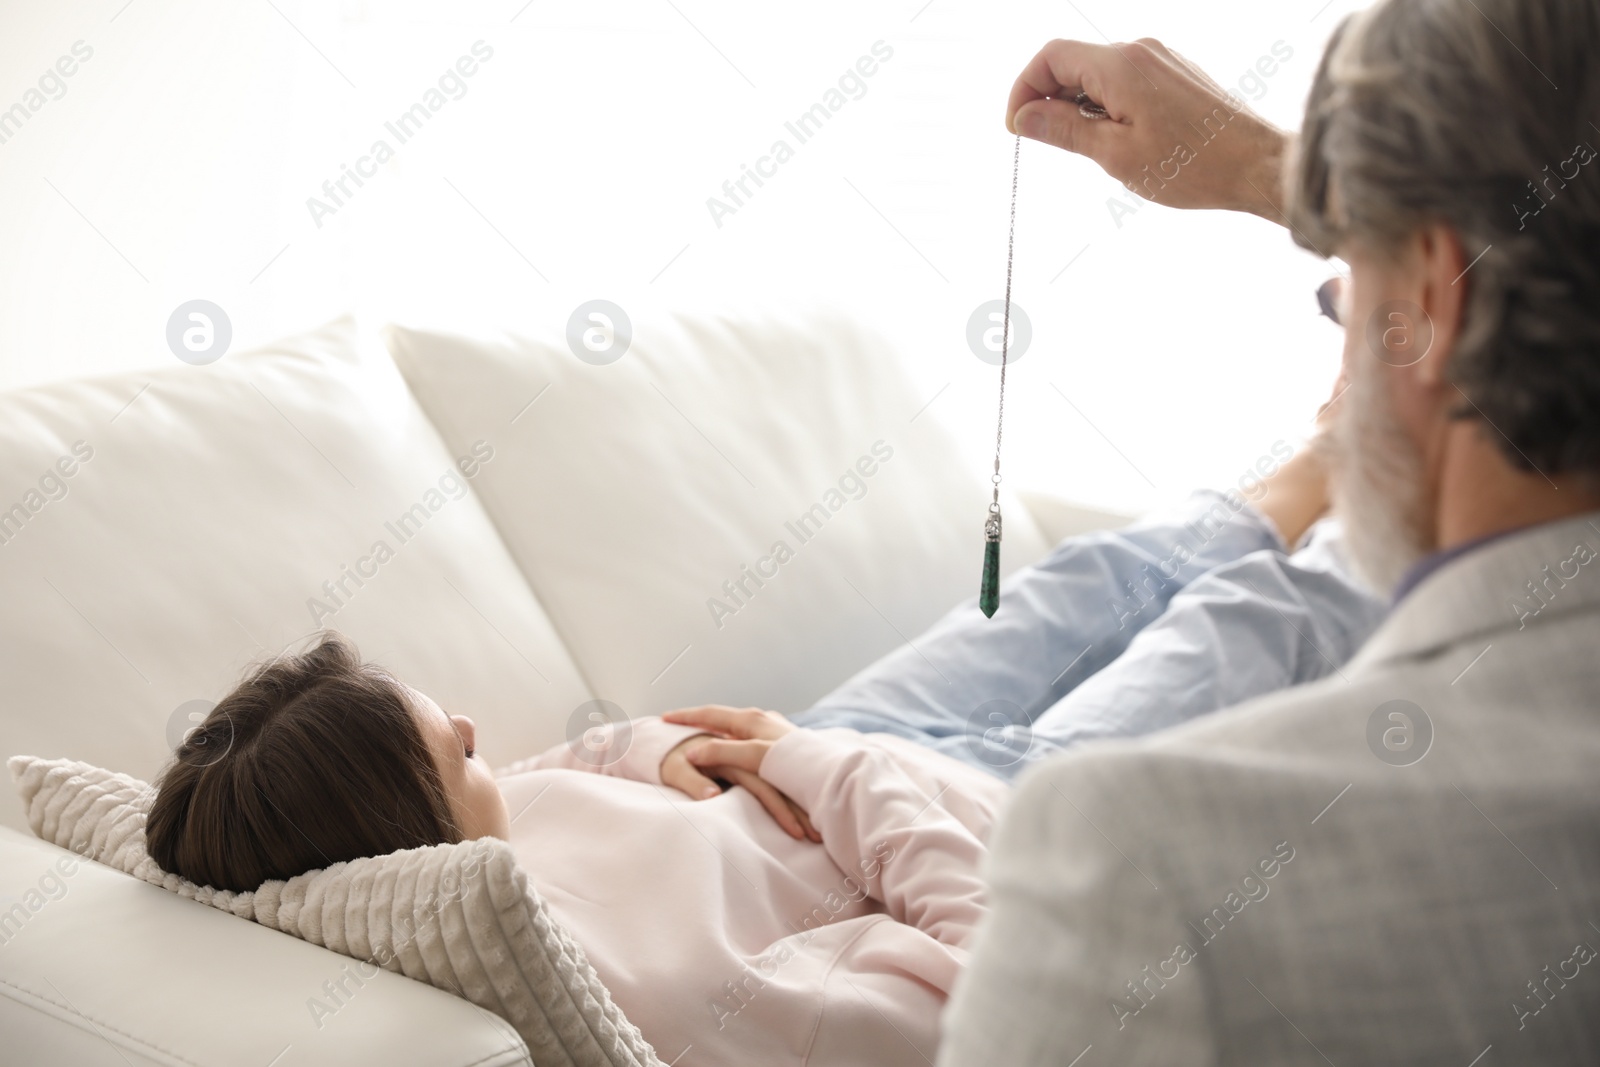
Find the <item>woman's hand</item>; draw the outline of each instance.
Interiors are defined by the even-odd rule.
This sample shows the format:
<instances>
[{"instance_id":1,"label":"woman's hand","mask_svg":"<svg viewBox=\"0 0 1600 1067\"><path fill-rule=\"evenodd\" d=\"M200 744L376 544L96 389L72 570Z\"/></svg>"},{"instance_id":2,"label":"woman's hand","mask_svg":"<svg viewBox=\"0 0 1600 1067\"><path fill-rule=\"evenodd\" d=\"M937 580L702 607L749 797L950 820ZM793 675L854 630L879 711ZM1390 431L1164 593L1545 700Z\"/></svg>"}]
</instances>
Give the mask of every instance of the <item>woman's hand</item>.
<instances>
[{"instance_id":1,"label":"woman's hand","mask_svg":"<svg viewBox=\"0 0 1600 1067\"><path fill-rule=\"evenodd\" d=\"M716 705L668 712L663 721L705 728L721 736L704 734L686 739L668 753L660 768L661 781L696 799L710 799L723 791L714 779L720 778L750 791L790 836L820 843L821 839L806 812L759 775L761 761L776 739L797 728L780 715L754 708L739 709Z\"/></svg>"},{"instance_id":2,"label":"woman's hand","mask_svg":"<svg viewBox=\"0 0 1600 1067\"><path fill-rule=\"evenodd\" d=\"M684 725L699 726L727 738L747 739L773 742L798 728L780 713L754 708L736 708L720 705L708 705L699 707L669 711L662 716L664 721Z\"/></svg>"},{"instance_id":3,"label":"woman's hand","mask_svg":"<svg viewBox=\"0 0 1600 1067\"><path fill-rule=\"evenodd\" d=\"M753 708L739 709L717 705L668 712L662 719L669 722L705 728L720 735L723 740L711 740L691 752L690 761L698 765L734 767L758 774L766 753L779 738L797 728L779 713Z\"/></svg>"},{"instance_id":4,"label":"woman's hand","mask_svg":"<svg viewBox=\"0 0 1600 1067\"><path fill-rule=\"evenodd\" d=\"M1036 55L1016 81L1007 105L1006 126L1013 132L1089 157L1125 186L1145 199L1180 208L1219 208L1246 211L1279 223L1280 175L1287 137L1195 66L1156 40L1148 39L1106 46L1067 40L1053 40ZM1108 120L1082 116L1074 99L1080 90L1106 110Z\"/></svg>"}]
</instances>

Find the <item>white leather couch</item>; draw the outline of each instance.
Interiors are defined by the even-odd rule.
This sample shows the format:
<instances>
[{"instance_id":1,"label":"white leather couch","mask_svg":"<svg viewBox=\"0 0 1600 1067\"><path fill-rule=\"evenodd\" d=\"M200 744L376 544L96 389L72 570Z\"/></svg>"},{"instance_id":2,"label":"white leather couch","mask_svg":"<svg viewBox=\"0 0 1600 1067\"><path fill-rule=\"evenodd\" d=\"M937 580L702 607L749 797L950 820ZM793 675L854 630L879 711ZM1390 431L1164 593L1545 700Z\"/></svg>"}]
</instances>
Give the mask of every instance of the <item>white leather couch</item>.
<instances>
[{"instance_id":1,"label":"white leather couch","mask_svg":"<svg viewBox=\"0 0 1600 1067\"><path fill-rule=\"evenodd\" d=\"M0 753L74 757L152 779L196 709L224 694L247 664L326 625L351 634L365 654L478 723L483 751L495 766L562 741L596 698L639 716L693 703L730 702L795 712L977 590L985 493L981 458L961 454L909 385L893 347L850 321L824 316L640 321L625 357L604 367L575 359L561 333L471 341L401 329L363 330L348 320L201 368L187 365L0 394ZM346 977L347 958L191 902L34 839L12 789L0 795L0 1062L23 1064L284 1065L370 1063L487 1067L531 1062L511 1028L463 1000L386 971L358 986ZM1008 501L1004 558L1008 571L1040 555L1057 536L1114 518L1036 499L1034 510ZM307 1003L343 981L337 1014L318 1019ZM785 524L811 513L803 542ZM780 539L793 551L781 564L770 552Z\"/></svg>"}]
</instances>

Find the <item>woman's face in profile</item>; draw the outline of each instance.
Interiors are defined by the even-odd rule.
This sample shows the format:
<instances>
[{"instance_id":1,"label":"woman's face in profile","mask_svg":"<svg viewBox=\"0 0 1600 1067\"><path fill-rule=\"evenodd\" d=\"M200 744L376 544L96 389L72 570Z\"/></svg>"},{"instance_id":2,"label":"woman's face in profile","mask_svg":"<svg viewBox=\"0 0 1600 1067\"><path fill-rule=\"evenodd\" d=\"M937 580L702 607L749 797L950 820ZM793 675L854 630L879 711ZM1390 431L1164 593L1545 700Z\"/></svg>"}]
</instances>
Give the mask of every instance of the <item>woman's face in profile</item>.
<instances>
[{"instance_id":1,"label":"woman's face in profile","mask_svg":"<svg viewBox=\"0 0 1600 1067\"><path fill-rule=\"evenodd\" d=\"M427 695L408 687L422 733L432 755L453 813L464 839L469 840L485 837L509 838L509 819L504 800L489 768L476 753L475 725L470 718L460 715L448 715Z\"/></svg>"}]
</instances>

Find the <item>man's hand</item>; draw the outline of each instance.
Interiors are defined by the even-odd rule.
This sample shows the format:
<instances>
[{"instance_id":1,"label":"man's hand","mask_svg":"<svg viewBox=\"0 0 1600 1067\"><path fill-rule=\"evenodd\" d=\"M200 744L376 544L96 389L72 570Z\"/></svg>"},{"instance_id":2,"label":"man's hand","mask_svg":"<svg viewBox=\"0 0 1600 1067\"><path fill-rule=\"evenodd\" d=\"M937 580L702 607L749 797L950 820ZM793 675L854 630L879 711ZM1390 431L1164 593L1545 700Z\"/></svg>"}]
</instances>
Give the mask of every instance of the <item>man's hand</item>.
<instances>
[{"instance_id":1,"label":"man's hand","mask_svg":"<svg viewBox=\"0 0 1600 1067\"><path fill-rule=\"evenodd\" d=\"M660 770L661 781L696 799L709 799L723 792L716 778L744 787L754 795L787 833L800 840L822 841L805 811L758 775L762 756L776 739L796 728L779 714L754 708L740 709L715 705L669 712L663 716L664 721L716 730L721 737L705 734L690 737L672 749L663 760ZM764 746L758 750L716 748L728 744L752 744ZM724 739L730 737L751 739L733 742Z\"/></svg>"},{"instance_id":2,"label":"man's hand","mask_svg":"<svg viewBox=\"0 0 1600 1067\"><path fill-rule=\"evenodd\" d=\"M1184 58L1155 39L1106 46L1066 40L1051 41L1030 62L1012 88L1005 121L1010 131L1089 157L1113 177L1145 199L1180 208L1218 208L1244 211L1282 223L1280 177L1287 137ZM1081 91L1107 111L1108 119L1085 118L1073 98Z\"/></svg>"}]
</instances>

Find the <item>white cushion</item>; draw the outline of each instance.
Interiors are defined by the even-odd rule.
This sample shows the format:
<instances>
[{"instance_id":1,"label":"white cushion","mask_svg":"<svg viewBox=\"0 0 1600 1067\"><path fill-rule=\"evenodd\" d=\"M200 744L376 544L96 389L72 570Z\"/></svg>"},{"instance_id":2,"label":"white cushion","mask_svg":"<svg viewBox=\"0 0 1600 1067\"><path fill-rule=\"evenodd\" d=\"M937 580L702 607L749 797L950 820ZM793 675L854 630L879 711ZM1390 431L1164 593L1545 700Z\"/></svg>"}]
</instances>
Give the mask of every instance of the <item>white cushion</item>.
<instances>
[{"instance_id":1,"label":"white cushion","mask_svg":"<svg viewBox=\"0 0 1600 1067\"><path fill-rule=\"evenodd\" d=\"M914 636L979 586L988 485L979 476L985 457L962 454L909 385L893 344L846 319L814 314L799 321L764 316L639 319L633 323L631 347L615 362L599 366L576 358L562 333L474 338L390 326L387 342L414 393L453 451L480 437L496 442L496 460L479 475L475 489L594 691L636 717L694 703L720 702L799 711L880 655ZM1005 570L1042 556L1047 546L1024 507L1005 497Z\"/></svg>"},{"instance_id":2,"label":"white cushion","mask_svg":"<svg viewBox=\"0 0 1600 1067\"><path fill-rule=\"evenodd\" d=\"M326 624L352 635L363 651L450 708L479 719L487 759L502 763L560 742L571 711L592 697L455 463L462 456L486 472L499 463L499 432L472 438L458 454L445 448L378 342L360 343L353 322L346 320L260 350L230 354L217 363L58 384L0 395L0 660L6 687L0 737L6 750L77 756L150 778L170 753L169 723L187 701L220 699L248 664ZM0 803L0 821L21 827L20 810L9 800ZM388 562L361 564L380 540L394 552ZM345 566L377 572L360 587L343 575ZM407 541L391 529L416 505ZM322 583L342 581L348 596L328 598ZM313 597L338 612L314 617Z\"/></svg>"},{"instance_id":3,"label":"white cushion","mask_svg":"<svg viewBox=\"0 0 1600 1067\"><path fill-rule=\"evenodd\" d=\"M531 887L506 843L493 838L409 850L337 864L285 880L270 880L251 892L217 891L161 870L145 849L144 828L155 791L144 781L79 762L16 756L7 761L34 832L45 840L201 903L363 961L341 973L343 991L318 990L306 1002L318 1023L334 1016L381 967L457 994L511 1022L539 1067L634 1067L660 1064L647 1042L611 999L582 952Z\"/></svg>"},{"instance_id":4,"label":"white cushion","mask_svg":"<svg viewBox=\"0 0 1600 1067\"><path fill-rule=\"evenodd\" d=\"M1103 530L1117 529L1133 522L1138 516L1127 513L1109 511L1084 505L1050 493L1037 491L1021 490L1018 495L1049 542L1055 544L1066 538Z\"/></svg>"}]
</instances>

